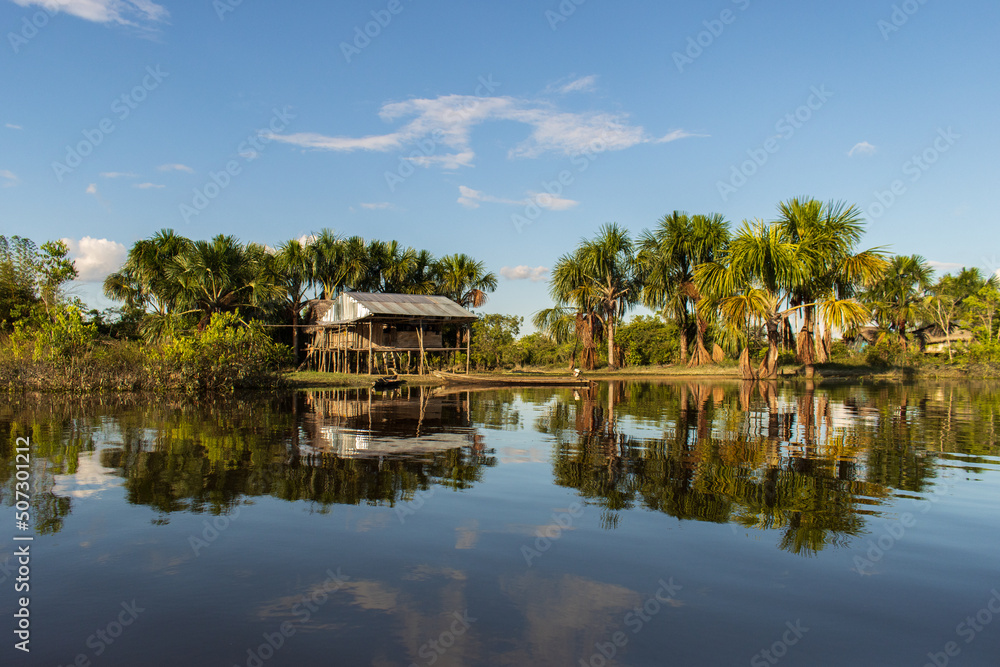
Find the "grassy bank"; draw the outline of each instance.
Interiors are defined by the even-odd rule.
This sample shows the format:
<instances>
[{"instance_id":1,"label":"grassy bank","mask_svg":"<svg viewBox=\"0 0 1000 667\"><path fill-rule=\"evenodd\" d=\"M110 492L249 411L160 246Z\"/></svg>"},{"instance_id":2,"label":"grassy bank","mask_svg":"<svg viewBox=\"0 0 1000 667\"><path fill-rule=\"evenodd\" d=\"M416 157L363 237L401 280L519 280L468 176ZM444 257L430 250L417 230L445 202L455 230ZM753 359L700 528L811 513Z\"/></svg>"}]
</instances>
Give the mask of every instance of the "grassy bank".
<instances>
[{"instance_id":1,"label":"grassy bank","mask_svg":"<svg viewBox=\"0 0 1000 667\"><path fill-rule=\"evenodd\" d=\"M891 381L900 382L933 379L1000 379L1000 365L970 365L962 366L930 363L918 366L888 368L857 364L830 363L816 366L815 381ZM691 368L682 365L630 367L614 370L600 369L582 374L586 378L598 381L654 381L660 379L740 380L739 368L734 365L713 365ZM368 387L379 376L310 372L291 372L284 375L285 385L296 389L319 388ZM564 368L542 367L528 367L515 371L480 371L473 374L501 377L513 374L541 376L565 377L569 375ZM408 384L414 386L436 386L444 383L433 375L400 375ZM804 378L803 366L787 365L779 368L779 379Z\"/></svg>"}]
</instances>

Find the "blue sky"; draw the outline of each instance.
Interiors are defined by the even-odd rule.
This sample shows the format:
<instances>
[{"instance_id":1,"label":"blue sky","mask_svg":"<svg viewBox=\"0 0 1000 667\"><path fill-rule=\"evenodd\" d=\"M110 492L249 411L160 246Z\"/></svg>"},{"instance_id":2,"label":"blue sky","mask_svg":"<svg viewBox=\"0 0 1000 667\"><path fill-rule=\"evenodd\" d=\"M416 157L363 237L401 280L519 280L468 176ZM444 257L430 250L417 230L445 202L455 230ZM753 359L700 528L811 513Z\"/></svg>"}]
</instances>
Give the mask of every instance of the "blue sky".
<instances>
[{"instance_id":1,"label":"blue sky","mask_svg":"<svg viewBox=\"0 0 1000 667\"><path fill-rule=\"evenodd\" d=\"M314 2L97 0L0 0L0 234L69 239L85 282L80 296L100 307L98 281L121 262L126 247L166 226L195 239L223 233L272 245L328 227L342 234L396 240L441 255L464 251L504 276L485 310L524 315L549 305L545 272L557 258L609 221L639 232L673 210L724 214L734 225L747 218L771 218L779 201L802 195L859 204L870 222L867 244L925 256L943 271L965 265L993 272L1000 267L993 194L1000 184L998 4L993 2L851 0L801 3L730 0L690 3L584 0L500 2L385 0L345 3Z\"/></svg>"}]
</instances>

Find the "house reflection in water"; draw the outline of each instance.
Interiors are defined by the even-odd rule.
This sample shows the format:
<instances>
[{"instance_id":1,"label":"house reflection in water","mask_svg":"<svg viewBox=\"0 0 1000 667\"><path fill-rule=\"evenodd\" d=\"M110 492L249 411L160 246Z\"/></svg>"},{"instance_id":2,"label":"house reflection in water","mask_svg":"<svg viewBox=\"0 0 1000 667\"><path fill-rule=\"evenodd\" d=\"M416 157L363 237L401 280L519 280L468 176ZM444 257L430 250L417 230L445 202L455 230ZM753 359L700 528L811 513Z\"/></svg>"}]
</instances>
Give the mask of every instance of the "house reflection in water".
<instances>
[{"instance_id":1,"label":"house reflection in water","mask_svg":"<svg viewBox=\"0 0 1000 667\"><path fill-rule=\"evenodd\" d=\"M367 458L410 457L469 447L477 456L485 453L482 438L472 426L469 409L469 398L467 393L442 395L426 387L405 387L391 392L376 391L364 388L307 392L305 402L309 411L300 422L305 436L300 442L300 452L303 457L332 455L342 458Z\"/></svg>"}]
</instances>

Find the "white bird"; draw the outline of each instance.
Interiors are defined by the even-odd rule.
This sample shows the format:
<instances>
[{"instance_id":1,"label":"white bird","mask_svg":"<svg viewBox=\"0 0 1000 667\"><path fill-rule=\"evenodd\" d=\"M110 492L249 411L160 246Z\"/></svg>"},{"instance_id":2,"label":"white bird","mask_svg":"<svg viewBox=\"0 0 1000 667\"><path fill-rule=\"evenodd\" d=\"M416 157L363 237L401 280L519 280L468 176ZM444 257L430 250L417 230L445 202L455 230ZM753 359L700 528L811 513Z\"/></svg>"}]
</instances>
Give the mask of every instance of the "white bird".
<instances>
[{"instance_id":1,"label":"white bird","mask_svg":"<svg viewBox=\"0 0 1000 667\"><path fill-rule=\"evenodd\" d=\"M579 377L579 376L581 372L580 368L574 368L574 377Z\"/></svg>"}]
</instances>

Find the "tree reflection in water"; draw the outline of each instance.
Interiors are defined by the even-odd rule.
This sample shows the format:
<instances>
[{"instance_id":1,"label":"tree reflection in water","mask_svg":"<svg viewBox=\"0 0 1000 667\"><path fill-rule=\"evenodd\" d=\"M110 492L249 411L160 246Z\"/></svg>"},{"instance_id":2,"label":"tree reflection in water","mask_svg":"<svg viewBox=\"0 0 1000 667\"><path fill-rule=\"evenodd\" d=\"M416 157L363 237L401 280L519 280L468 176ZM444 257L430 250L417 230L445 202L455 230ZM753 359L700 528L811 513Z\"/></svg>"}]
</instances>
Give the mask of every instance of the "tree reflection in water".
<instances>
[{"instance_id":1,"label":"tree reflection in water","mask_svg":"<svg viewBox=\"0 0 1000 667\"><path fill-rule=\"evenodd\" d=\"M864 516L878 512L878 506L898 491L926 492L932 484L935 472L927 451L996 454L995 432L1000 396L995 389L967 384L950 386L815 387L813 383L780 386L773 383L665 384L610 382L591 392L577 392L576 400L555 402L535 424L537 430L555 437L555 479L558 484L578 489L585 498L603 508L605 528L617 527L622 511L640 506L683 519L728 523L752 529L781 531L779 548L808 557L830 545L841 545L864 531ZM626 418L631 425L658 425L663 437L652 439L630 435L620 425Z\"/></svg>"},{"instance_id":2,"label":"tree reflection in water","mask_svg":"<svg viewBox=\"0 0 1000 667\"><path fill-rule=\"evenodd\" d=\"M852 385L610 382L591 390L541 389L486 391L410 389L384 394L363 389L226 397L198 401L142 396L111 397L11 396L0 408L0 500L12 504L15 438L30 437L32 441L35 525L41 534L58 532L75 499L60 490L61 480L89 475L124 487L127 501L157 509L162 524L175 512L224 514L251 498L264 496L315 503L322 514L337 504L395 506L436 485L462 491L482 482L485 470L498 464L497 452L486 447L495 431L515 431L528 442L544 435L553 442L554 482L572 488L601 509L604 528L615 529L632 508L648 508L680 519L728 523L748 529L780 531L779 548L806 556L864 533L864 522L894 495L928 493L935 483L935 459L961 454L963 465L975 473L984 456L996 456L1000 390L975 383ZM532 422L522 416L526 403L540 416Z\"/></svg>"}]
</instances>

